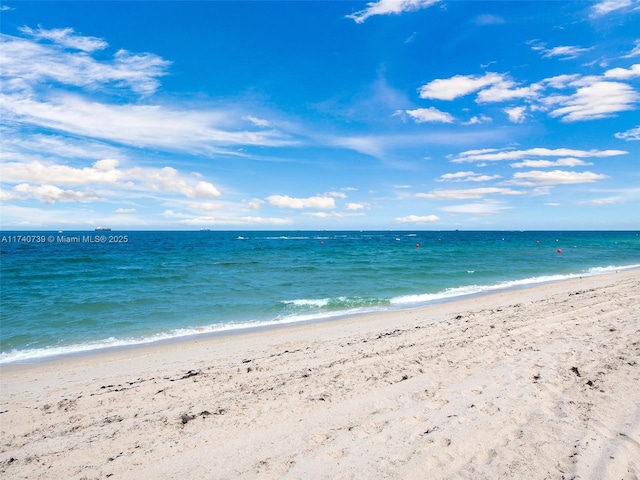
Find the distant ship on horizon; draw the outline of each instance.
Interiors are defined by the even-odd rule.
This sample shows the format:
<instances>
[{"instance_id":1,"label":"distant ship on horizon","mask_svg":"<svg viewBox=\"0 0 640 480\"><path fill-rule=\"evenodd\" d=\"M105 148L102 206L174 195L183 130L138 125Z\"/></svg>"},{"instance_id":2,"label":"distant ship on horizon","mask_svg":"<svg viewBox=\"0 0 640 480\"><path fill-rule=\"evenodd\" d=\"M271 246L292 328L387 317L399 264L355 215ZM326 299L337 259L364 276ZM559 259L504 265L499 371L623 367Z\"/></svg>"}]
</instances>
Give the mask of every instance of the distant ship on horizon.
<instances>
[{"instance_id":1,"label":"distant ship on horizon","mask_svg":"<svg viewBox=\"0 0 640 480\"><path fill-rule=\"evenodd\" d=\"M100 227L100 226L95 228L95 231L111 231L111 228L107 227Z\"/></svg>"}]
</instances>

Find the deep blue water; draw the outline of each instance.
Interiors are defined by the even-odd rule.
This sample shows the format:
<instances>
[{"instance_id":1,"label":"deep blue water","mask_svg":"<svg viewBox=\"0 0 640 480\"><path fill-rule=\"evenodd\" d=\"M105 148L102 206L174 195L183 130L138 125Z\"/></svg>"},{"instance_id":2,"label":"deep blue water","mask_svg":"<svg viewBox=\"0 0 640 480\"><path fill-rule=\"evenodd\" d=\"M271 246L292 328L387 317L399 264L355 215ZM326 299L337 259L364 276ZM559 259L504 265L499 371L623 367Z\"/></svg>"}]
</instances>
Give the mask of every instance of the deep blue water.
<instances>
[{"instance_id":1,"label":"deep blue water","mask_svg":"<svg viewBox=\"0 0 640 480\"><path fill-rule=\"evenodd\" d=\"M52 355L88 351L111 346L136 344L200 333L325 318L383 309L405 308L489 290L600 273L640 265L640 236L639 232L351 232L236 232L200 231L178 232L4 232L0 233L1 275L1 363L45 358Z\"/></svg>"}]
</instances>

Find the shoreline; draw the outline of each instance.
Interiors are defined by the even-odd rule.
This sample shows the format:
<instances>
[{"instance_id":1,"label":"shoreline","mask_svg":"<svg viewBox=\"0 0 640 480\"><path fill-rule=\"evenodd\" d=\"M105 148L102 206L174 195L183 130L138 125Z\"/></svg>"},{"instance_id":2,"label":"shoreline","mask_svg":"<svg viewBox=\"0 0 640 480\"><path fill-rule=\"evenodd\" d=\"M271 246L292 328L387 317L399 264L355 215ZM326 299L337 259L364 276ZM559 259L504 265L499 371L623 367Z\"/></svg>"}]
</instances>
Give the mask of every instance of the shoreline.
<instances>
[{"instance_id":1,"label":"shoreline","mask_svg":"<svg viewBox=\"0 0 640 480\"><path fill-rule=\"evenodd\" d=\"M14 478L214 478L302 478L314 471L322 478L421 478L427 473L433 478L634 478L640 471L640 270L634 269L508 290L405 310L386 311L328 321L288 325L264 330L147 345L33 363L15 363L1 365L0 438L0 472Z\"/></svg>"},{"instance_id":2,"label":"shoreline","mask_svg":"<svg viewBox=\"0 0 640 480\"><path fill-rule=\"evenodd\" d=\"M218 327L208 331L196 332L198 328L193 327L194 332L177 335L168 332L166 337L157 339L150 338L115 340L123 343L112 345L101 344L99 339L97 346L85 348L88 344L77 344L77 350L63 351L59 353L41 354L0 362L0 367L21 364L35 364L69 358L93 355L177 342L184 342L215 337L242 335L249 333L309 324L339 321L347 319L371 315L417 310L445 303L462 301L496 293L523 290L547 284L631 270L640 270L639 265L600 267L591 270L604 270L602 271L577 274L556 274L502 282L495 285L485 285L475 286L481 290L465 293L460 293L450 296L444 295L447 290L430 295L438 297L431 300L410 302L399 304L390 303L388 307L373 307L369 310L352 312L348 311L329 314L315 318L306 318L301 320L269 321L248 322L221 326L213 325L198 327L204 330L210 327ZM13 355L30 352L22 350L15 352L4 352ZM474 285L467 285L455 289L466 289ZM70 345L61 348L66 350L74 346ZM40 352L51 347L35 350ZM414 295L419 298L426 295Z\"/></svg>"}]
</instances>

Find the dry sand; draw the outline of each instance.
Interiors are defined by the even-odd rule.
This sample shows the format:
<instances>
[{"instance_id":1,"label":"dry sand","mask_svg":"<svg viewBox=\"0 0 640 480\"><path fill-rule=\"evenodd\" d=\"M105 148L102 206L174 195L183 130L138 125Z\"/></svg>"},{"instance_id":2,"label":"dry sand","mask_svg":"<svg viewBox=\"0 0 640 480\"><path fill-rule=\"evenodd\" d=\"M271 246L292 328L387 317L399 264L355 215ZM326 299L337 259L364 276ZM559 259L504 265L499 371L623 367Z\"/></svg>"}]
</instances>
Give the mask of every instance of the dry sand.
<instances>
[{"instance_id":1,"label":"dry sand","mask_svg":"<svg viewBox=\"0 0 640 480\"><path fill-rule=\"evenodd\" d=\"M334 321L144 347L28 365L7 365L1 369L0 434L0 478L57 479L393 479L481 478L538 479L637 479L640 475L640 270L633 270L467 299L404 312L390 312Z\"/></svg>"}]
</instances>

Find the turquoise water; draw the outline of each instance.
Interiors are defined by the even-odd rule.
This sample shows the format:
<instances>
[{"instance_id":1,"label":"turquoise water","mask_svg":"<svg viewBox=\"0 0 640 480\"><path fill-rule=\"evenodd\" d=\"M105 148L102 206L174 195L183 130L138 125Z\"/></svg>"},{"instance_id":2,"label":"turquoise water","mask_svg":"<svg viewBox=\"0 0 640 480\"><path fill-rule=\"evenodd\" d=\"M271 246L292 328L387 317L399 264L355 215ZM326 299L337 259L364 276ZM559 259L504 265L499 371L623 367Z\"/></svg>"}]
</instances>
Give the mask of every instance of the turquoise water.
<instances>
[{"instance_id":1,"label":"turquoise water","mask_svg":"<svg viewBox=\"0 0 640 480\"><path fill-rule=\"evenodd\" d=\"M173 232L84 232L0 232L1 274L1 342L0 363L43 359L56 355L88 351L109 347L145 343L203 333L328 318L334 316L389 309L407 308L486 291L600 273L640 265L640 237L638 232L229 232L207 231Z\"/></svg>"}]
</instances>

